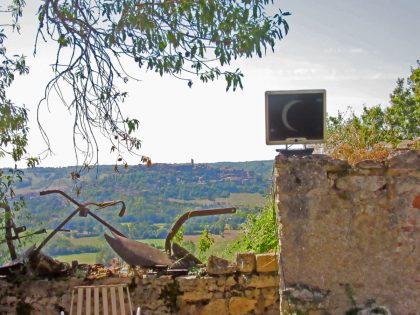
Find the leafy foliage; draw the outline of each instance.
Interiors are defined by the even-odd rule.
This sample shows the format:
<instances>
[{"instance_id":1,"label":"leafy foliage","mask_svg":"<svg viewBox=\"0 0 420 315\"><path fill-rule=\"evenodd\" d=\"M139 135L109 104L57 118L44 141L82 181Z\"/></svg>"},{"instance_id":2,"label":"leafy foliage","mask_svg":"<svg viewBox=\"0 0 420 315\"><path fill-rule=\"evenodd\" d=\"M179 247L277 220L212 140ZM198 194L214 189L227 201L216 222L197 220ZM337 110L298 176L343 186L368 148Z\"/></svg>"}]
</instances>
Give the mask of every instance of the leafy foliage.
<instances>
[{"instance_id":1,"label":"leafy foliage","mask_svg":"<svg viewBox=\"0 0 420 315\"><path fill-rule=\"evenodd\" d=\"M26 160L27 166L32 167L37 164L38 159L27 155L26 147L28 142L28 126L27 128L28 117L26 108L17 106L7 96L7 90L12 84L15 79L16 75L24 75L28 73L29 69L26 65L25 56L13 55L12 57L8 56L5 44L7 38L3 27L10 27L19 31L18 20L22 13L22 9L24 5L24 1L14 0L6 11L1 11L1 14L11 14L12 19L12 23L0 25L0 158L9 157L14 161ZM25 203L22 197L15 199L15 183L22 181L23 172L15 167L7 170L0 168L0 208L2 208L0 214L0 240L3 241L5 234L5 225L7 220L14 219L16 212L25 207ZM7 213L8 218L2 211L9 207L12 211Z\"/></svg>"},{"instance_id":2,"label":"leafy foliage","mask_svg":"<svg viewBox=\"0 0 420 315\"><path fill-rule=\"evenodd\" d=\"M203 261L207 258L206 253L214 243L216 241L215 240L210 231L208 227L205 227L203 230L198 243L197 245L198 257Z\"/></svg>"},{"instance_id":3,"label":"leafy foliage","mask_svg":"<svg viewBox=\"0 0 420 315\"><path fill-rule=\"evenodd\" d=\"M411 69L411 76L405 80L401 78L397 80L397 85L390 97L391 97L391 106L386 109L384 115L386 124L389 126L387 140L392 143L398 142L400 140L409 140L420 136L420 62L417 60L417 67Z\"/></svg>"},{"instance_id":4,"label":"leafy foliage","mask_svg":"<svg viewBox=\"0 0 420 315\"><path fill-rule=\"evenodd\" d=\"M25 203L23 197L16 198L14 187L14 183L17 181L22 181L22 177L23 173L20 169L15 169L1 170L0 168L0 207L3 208L7 205L12 205L12 209L16 211L20 210L20 209L25 207ZM0 228L3 228L2 224L5 223L0 219Z\"/></svg>"},{"instance_id":5,"label":"leafy foliage","mask_svg":"<svg viewBox=\"0 0 420 315\"><path fill-rule=\"evenodd\" d=\"M278 227L276 218L275 205L273 198L270 196L267 197L267 205L259 210L258 212L248 214L244 223L242 224L241 229L243 232L243 236L233 243L229 249L230 252L247 252L252 251L256 253L265 253L275 251L279 249L278 232Z\"/></svg>"},{"instance_id":6,"label":"leafy foliage","mask_svg":"<svg viewBox=\"0 0 420 315\"><path fill-rule=\"evenodd\" d=\"M38 37L49 38L58 44L57 57L54 66L55 76L46 87L44 102L48 102L48 96L51 91L57 91L64 104L75 112L74 125L74 143L77 154L81 153L84 157L84 164L90 164L97 152L94 130L98 129L111 141L111 147L117 150L120 156L120 147L131 151L139 148L141 143L132 133L138 128L139 120L124 118L118 106L126 98L127 93L120 90L118 85L134 78L124 70L126 56L141 68L157 72L161 76L168 75L184 80L191 88L194 77L206 83L224 76L228 89L242 88L242 73L239 69L229 70L223 69L237 58L244 57L262 56L268 49L274 49L275 41L282 38L288 31L288 25L284 18L290 13L280 11L272 17L266 15L264 7L272 1L267 0L244 1L204 0L192 1L84 0L47 0L42 2L38 14L39 22ZM70 86L72 93L68 98L62 93L61 86ZM86 143L83 150L77 144ZM48 144L48 137L44 132L44 137Z\"/></svg>"},{"instance_id":7,"label":"leafy foliage","mask_svg":"<svg viewBox=\"0 0 420 315\"><path fill-rule=\"evenodd\" d=\"M346 159L352 164L364 159L382 159L388 156L392 150L403 140L414 140L420 136L420 65L418 61L416 68L412 68L410 77L405 80L401 79L397 79L397 85L390 97L390 106L385 108L379 105L368 108L364 107L361 116L356 116L351 110L347 113L339 112L336 117L329 117L327 129L327 142L325 147L327 152L334 157L339 158ZM417 141L417 148L419 148L419 141Z\"/></svg>"},{"instance_id":8,"label":"leafy foliage","mask_svg":"<svg viewBox=\"0 0 420 315\"><path fill-rule=\"evenodd\" d=\"M10 87L14 80L16 75L23 75L29 72L24 56L15 55L12 57L8 57L5 43L7 38L4 29L0 29L0 158L7 156L11 156L14 161L18 161L25 157L26 151L28 129L27 124L28 120L27 111L24 107L20 107L16 105L7 97L6 90ZM25 2L16 0L9 9L9 13L11 13L13 18L13 23L9 26L19 29L17 22L21 14L22 7ZM34 166L37 160L29 157L28 162L28 166Z\"/></svg>"}]
</instances>

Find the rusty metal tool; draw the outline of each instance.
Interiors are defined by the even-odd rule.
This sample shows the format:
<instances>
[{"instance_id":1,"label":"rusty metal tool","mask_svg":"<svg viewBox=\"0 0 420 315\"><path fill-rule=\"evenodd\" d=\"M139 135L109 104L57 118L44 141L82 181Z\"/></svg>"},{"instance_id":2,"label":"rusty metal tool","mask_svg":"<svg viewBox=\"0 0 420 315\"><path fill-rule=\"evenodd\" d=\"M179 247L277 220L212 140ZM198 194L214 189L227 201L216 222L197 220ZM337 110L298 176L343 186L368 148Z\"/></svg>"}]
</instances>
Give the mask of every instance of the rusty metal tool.
<instances>
[{"instance_id":1,"label":"rusty metal tool","mask_svg":"<svg viewBox=\"0 0 420 315\"><path fill-rule=\"evenodd\" d=\"M36 249L34 253L36 254L40 252L40 251L57 232L61 231L64 226L78 213L81 217L86 217L88 214L105 226L114 233L121 236L125 237L126 236L108 223L95 214L90 211L87 207L89 205L96 205L99 209L107 207L118 204L122 204L122 208L120 209L119 216L121 217L124 215L126 207L124 202L120 200L116 201L112 201L101 203L90 202L83 204L80 203L75 200L62 191L60 190L48 190L42 191L40 193L41 196L55 193L59 194L63 196L78 207L78 208L71 213L63 222L50 233Z\"/></svg>"},{"instance_id":2,"label":"rusty metal tool","mask_svg":"<svg viewBox=\"0 0 420 315\"><path fill-rule=\"evenodd\" d=\"M197 210L187 212L182 215L176 222L169 232L166 238L165 243L165 250L169 256L170 254L171 256L171 242L173 238L179 230L184 223L190 218L194 217L214 215L227 214L235 213L236 212L236 208L221 208L219 209Z\"/></svg>"},{"instance_id":3,"label":"rusty metal tool","mask_svg":"<svg viewBox=\"0 0 420 315\"><path fill-rule=\"evenodd\" d=\"M44 239L38 247L32 246L18 257L13 243L14 239L20 241L20 239L35 234L46 233L45 228L27 235L20 236L19 233L26 231L26 227L16 227L12 219L10 208L6 205L0 204L0 207L5 209L6 215L5 230L5 240L0 240L0 244L6 242L8 246L12 262L4 265L0 267L0 274L7 274L16 269L27 267L31 260L37 262L42 255L45 259L49 257L40 253L42 248L60 231L70 231L63 228L78 212L80 216L85 217L89 215L104 225L116 235L124 236L125 235L111 225L89 210L88 206L93 205L97 206L100 209L119 204L122 204L119 214L120 217L124 215L126 207L124 202L120 200L100 203L92 202L81 204L60 190L48 190L39 192L41 196L54 193L57 193L63 196L78 207ZM53 270L54 272L58 270Z\"/></svg>"},{"instance_id":4,"label":"rusty metal tool","mask_svg":"<svg viewBox=\"0 0 420 315\"><path fill-rule=\"evenodd\" d=\"M170 231L165 242L165 249L166 253L147 244L116 235L112 237L106 234L104 235L106 240L111 247L124 261L133 266L138 266L148 268L160 266L166 266L170 267L176 260L182 259L182 257L171 257L171 241L182 225L185 221L192 217L225 214L237 212L235 208L224 208L222 209L197 210L184 213L176 222ZM186 255L193 255L181 247L182 249L178 250L177 253L183 253ZM194 259L190 259L190 261L195 261Z\"/></svg>"},{"instance_id":5,"label":"rusty metal tool","mask_svg":"<svg viewBox=\"0 0 420 315\"><path fill-rule=\"evenodd\" d=\"M104 235L106 240L113 250L126 262L130 265L135 266L139 266L147 268L153 267L157 265L170 266L172 263L171 259L162 251L147 244L139 242L123 237L114 234L114 238L105 233Z\"/></svg>"},{"instance_id":6,"label":"rusty metal tool","mask_svg":"<svg viewBox=\"0 0 420 315\"><path fill-rule=\"evenodd\" d=\"M46 233L46 229L41 229L34 232L25 234L21 236L20 233L27 231L25 226L16 227L15 222L14 224L12 213L9 205L5 204L0 204L0 208L3 208L5 211L5 239L0 240L0 244L5 243L7 244L10 256L12 261L18 258L16 251L13 241L15 240L19 241L23 238L29 237L33 235L39 234Z\"/></svg>"}]
</instances>

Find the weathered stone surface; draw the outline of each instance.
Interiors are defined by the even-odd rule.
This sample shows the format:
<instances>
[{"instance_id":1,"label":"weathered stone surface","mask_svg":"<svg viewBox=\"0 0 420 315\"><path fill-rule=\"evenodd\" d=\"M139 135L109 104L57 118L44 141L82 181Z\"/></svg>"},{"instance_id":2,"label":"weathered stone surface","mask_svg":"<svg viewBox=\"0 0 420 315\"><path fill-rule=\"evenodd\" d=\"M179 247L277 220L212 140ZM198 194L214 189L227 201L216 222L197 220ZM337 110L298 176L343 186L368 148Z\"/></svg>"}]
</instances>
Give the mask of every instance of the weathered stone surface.
<instances>
[{"instance_id":1,"label":"weathered stone surface","mask_svg":"<svg viewBox=\"0 0 420 315\"><path fill-rule=\"evenodd\" d=\"M267 254L260 254L256 255L256 268L257 272L261 273L270 272L278 272L279 268L278 262L279 260L279 255L276 253L269 253Z\"/></svg>"},{"instance_id":2,"label":"weathered stone surface","mask_svg":"<svg viewBox=\"0 0 420 315\"><path fill-rule=\"evenodd\" d=\"M228 314L228 308L227 301L223 299L218 299L210 301L210 303L204 306L200 314L201 315L217 315Z\"/></svg>"},{"instance_id":3,"label":"weathered stone surface","mask_svg":"<svg viewBox=\"0 0 420 315\"><path fill-rule=\"evenodd\" d=\"M302 311L306 311L312 309L316 309L323 308L325 302L328 296L329 292L328 290L323 290L316 287L312 287L305 285L298 284L296 285L289 286L283 291L283 295L286 300L293 301L294 306L298 309Z\"/></svg>"},{"instance_id":4,"label":"weathered stone surface","mask_svg":"<svg viewBox=\"0 0 420 315\"><path fill-rule=\"evenodd\" d=\"M384 163L369 161L363 161L353 167L343 161L338 163L333 160L325 160L322 165L319 160L276 158L276 188L278 219L282 227L281 239L282 263L281 283L288 283L287 287L295 287L294 291L283 292L282 308L287 307L285 301L287 297L291 299L289 305L293 307L295 303L313 313L345 314L349 309L349 295L359 303L363 303L372 298L380 305L386 305L393 314L405 315L420 314L419 266L420 256L420 212L412 206L413 199L420 194L420 151L407 150L396 153ZM323 292L330 292L323 298L313 293L313 288L317 288ZM300 179L300 185L283 183L283 180L293 181L296 176ZM311 162L316 172L301 172L311 168ZM324 173L317 171L321 165ZM299 190L290 190L292 185ZM319 188L313 185L319 182ZM297 286L304 289L296 290Z\"/></svg>"},{"instance_id":5,"label":"weathered stone surface","mask_svg":"<svg viewBox=\"0 0 420 315\"><path fill-rule=\"evenodd\" d=\"M21 283L6 281L0 278L0 314L17 314L17 308L31 309L31 315L57 314L61 309L68 312L70 305L72 287L79 285L91 285L125 283L129 284L132 304L136 306L141 306L143 315L155 315L176 314L197 315L214 314L218 315L239 314L278 314L279 304L278 276L274 274L262 274L260 282L258 274L237 274L230 276L225 275L210 277L182 276L178 277L150 275L149 274L138 276L134 278L121 278L115 277L92 281L85 281L79 278L60 278L53 280L39 280L25 281ZM231 306L232 312L228 311ZM248 280L248 285L244 285Z\"/></svg>"},{"instance_id":6,"label":"weathered stone surface","mask_svg":"<svg viewBox=\"0 0 420 315\"><path fill-rule=\"evenodd\" d=\"M237 282L233 276L230 276L226 278L225 279L223 283L226 289L229 289L237 284Z\"/></svg>"},{"instance_id":7,"label":"weathered stone surface","mask_svg":"<svg viewBox=\"0 0 420 315\"><path fill-rule=\"evenodd\" d=\"M195 290L197 291L184 292L184 293L181 297L181 301L184 302L184 301L189 302L194 302L204 300L209 300L212 298L212 294L210 292L206 291L201 291Z\"/></svg>"},{"instance_id":8,"label":"weathered stone surface","mask_svg":"<svg viewBox=\"0 0 420 315\"><path fill-rule=\"evenodd\" d=\"M368 170L375 169L383 169L384 167L384 163L379 161L373 160L363 160L359 162L355 165L356 170L357 169L370 169Z\"/></svg>"},{"instance_id":9,"label":"weathered stone surface","mask_svg":"<svg viewBox=\"0 0 420 315\"><path fill-rule=\"evenodd\" d=\"M226 278L220 279L220 283L218 278L210 277L201 277L198 282L194 280L198 280L196 276L181 276L177 278L178 285L179 284L180 291L193 291L202 290L211 291L215 291L219 288L218 287L225 283L226 283Z\"/></svg>"},{"instance_id":10,"label":"weathered stone surface","mask_svg":"<svg viewBox=\"0 0 420 315\"><path fill-rule=\"evenodd\" d=\"M375 307L371 307L363 309L359 311L358 311L356 315L375 315L379 314L388 315L392 315L388 308L387 308L384 306L373 306Z\"/></svg>"},{"instance_id":11,"label":"weathered stone surface","mask_svg":"<svg viewBox=\"0 0 420 315\"><path fill-rule=\"evenodd\" d=\"M420 164L420 156L419 151L411 150L407 150L409 151L403 151L397 152L390 157L387 162L388 168L391 169L401 169L410 170L418 169L418 168Z\"/></svg>"},{"instance_id":12,"label":"weathered stone surface","mask_svg":"<svg viewBox=\"0 0 420 315\"><path fill-rule=\"evenodd\" d=\"M208 258L207 271L210 275L219 275L230 274L236 272L236 266L234 263L222 258L217 257L213 255L212 255Z\"/></svg>"},{"instance_id":13,"label":"weathered stone surface","mask_svg":"<svg viewBox=\"0 0 420 315\"><path fill-rule=\"evenodd\" d=\"M332 159L328 161L328 163L324 166L324 170L328 172L341 172L346 170L350 168L350 166L345 161L338 159Z\"/></svg>"},{"instance_id":14,"label":"weathered stone surface","mask_svg":"<svg viewBox=\"0 0 420 315\"><path fill-rule=\"evenodd\" d=\"M336 187L341 190L348 191L376 191L382 188L386 184L386 180L384 176L376 176L378 175L371 176L353 175L349 175L344 177L338 178L336 181Z\"/></svg>"},{"instance_id":15,"label":"weathered stone surface","mask_svg":"<svg viewBox=\"0 0 420 315\"><path fill-rule=\"evenodd\" d=\"M255 253L237 253L236 257L236 261L237 269L239 272L248 273L255 271L256 267L256 260Z\"/></svg>"},{"instance_id":16,"label":"weathered stone surface","mask_svg":"<svg viewBox=\"0 0 420 315\"><path fill-rule=\"evenodd\" d=\"M405 140L401 141L397 146L397 149L400 150L408 150L412 148L414 146L415 142L411 140Z\"/></svg>"},{"instance_id":17,"label":"weathered stone surface","mask_svg":"<svg viewBox=\"0 0 420 315\"><path fill-rule=\"evenodd\" d=\"M257 301L253 299L250 299L242 297L232 297L229 302L229 314L234 315L241 315L246 314L253 310L255 307L257 303Z\"/></svg>"},{"instance_id":18,"label":"weathered stone surface","mask_svg":"<svg viewBox=\"0 0 420 315\"><path fill-rule=\"evenodd\" d=\"M260 274L262 275L253 275L249 277L243 278L245 280L241 283L247 288L251 287L256 288L262 288L275 287L279 285L279 279L278 275Z\"/></svg>"}]
</instances>

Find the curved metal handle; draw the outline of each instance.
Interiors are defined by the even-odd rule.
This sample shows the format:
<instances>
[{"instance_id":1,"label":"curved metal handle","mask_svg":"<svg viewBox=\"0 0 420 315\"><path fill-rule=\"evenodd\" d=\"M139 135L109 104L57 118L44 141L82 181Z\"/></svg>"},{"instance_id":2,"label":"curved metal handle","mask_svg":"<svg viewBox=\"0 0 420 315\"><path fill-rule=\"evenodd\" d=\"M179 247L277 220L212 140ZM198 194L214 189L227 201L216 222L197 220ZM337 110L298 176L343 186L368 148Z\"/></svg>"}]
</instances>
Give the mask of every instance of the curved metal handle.
<instances>
[{"instance_id":1,"label":"curved metal handle","mask_svg":"<svg viewBox=\"0 0 420 315\"><path fill-rule=\"evenodd\" d=\"M236 212L236 208L222 208L220 209L197 210L187 212L182 215L176 222L168 234L165 241L165 250L169 255L171 251L171 241L176 234L179 230L185 221L192 217L203 216L215 215L235 213Z\"/></svg>"},{"instance_id":2,"label":"curved metal handle","mask_svg":"<svg viewBox=\"0 0 420 315\"><path fill-rule=\"evenodd\" d=\"M83 205L78 202L62 191L60 190L44 190L46 191L41 191L40 194L42 196L49 194L51 194L55 193L60 194L79 207L83 207Z\"/></svg>"},{"instance_id":3,"label":"curved metal handle","mask_svg":"<svg viewBox=\"0 0 420 315\"><path fill-rule=\"evenodd\" d=\"M78 202L62 191L60 190L44 190L46 191L41 191L40 194L42 196L55 193L60 194L76 205L80 208L84 208L89 205L93 205L98 206L99 209L105 208L111 206L121 203L122 207L119 212L119 216L121 217L125 214L126 206L124 202L122 200L112 201L103 202L103 203L90 202L83 204L82 204Z\"/></svg>"},{"instance_id":4,"label":"curved metal handle","mask_svg":"<svg viewBox=\"0 0 420 315\"><path fill-rule=\"evenodd\" d=\"M101 209L119 204L122 204L122 206L119 212L119 216L121 217L125 214L126 206L123 200L116 200L112 201L109 201L100 203L92 202L85 203L84 206L93 205L97 206L99 208L97 209Z\"/></svg>"},{"instance_id":5,"label":"curved metal handle","mask_svg":"<svg viewBox=\"0 0 420 315\"><path fill-rule=\"evenodd\" d=\"M113 227L105 221L90 211L86 206L89 204L102 205L98 204L91 202L92 203L82 204L75 200L62 191L60 190L47 190L45 191L41 191L40 194L41 196L55 193L60 194L79 207L71 213L58 227L51 232L35 250L35 254L39 253L40 251L51 238L59 231L64 227L66 223L74 217L76 213L82 214L82 216L87 216L87 214L91 215L91 216L111 230L113 232L124 237L126 237L125 235ZM111 205L122 202L123 206L119 213L121 217L124 213L125 209L125 205L122 201L118 201L110 204L110 202L102 204L103 207Z\"/></svg>"}]
</instances>

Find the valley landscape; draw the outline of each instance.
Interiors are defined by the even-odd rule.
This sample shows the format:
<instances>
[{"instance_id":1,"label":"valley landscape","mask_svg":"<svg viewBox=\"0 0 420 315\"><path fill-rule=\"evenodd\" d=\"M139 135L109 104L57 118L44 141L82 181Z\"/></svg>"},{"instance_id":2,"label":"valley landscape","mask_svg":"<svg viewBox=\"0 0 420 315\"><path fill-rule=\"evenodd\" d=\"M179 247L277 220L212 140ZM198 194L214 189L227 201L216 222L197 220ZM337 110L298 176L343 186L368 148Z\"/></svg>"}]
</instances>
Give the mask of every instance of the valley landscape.
<instances>
[{"instance_id":1,"label":"valley landscape","mask_svg":"<svg viewBox=\"0 0 420 315\"><path fill-rule=\"evenodd\" d=\"M39 196L40 191L56 189L62 190L80 202L103 202L113 200L123 200L126 205L126 214L119 218L117 206L98 210L93 205L90 209L129 237L163 248L163 241L176 218L183 213L190 210L232 207L237 207L237 212L232 215L222 215L210 217L193 218L184 225L184 242L197 243L203 230L210 231L215 242L209 252L220 252L238 236L240 227L249 213L255 212L262 206L266 204L265 195L269 193L271 183L272 161L253 161L251 162L227 162L208 164L155 164L149 167L143 165L118 168L118 173L113 166L101 166L88 172L75 181L70 174L75 170L71 167L26 169L23 181L18 184L16 194L25 198L27 207L19 213L20 222L33 230L44 228L49 231L55 228L75 209L63 196L55 195ZM87 263L101 262L105 264L112 255L103 237L106 228L92 218L76 216L64 227L70 231L60 232L48 245L45 252L63 261L76 260ZM45 236L40 234L35 241L42 240Z\"/></svg>"}]
</instances>

